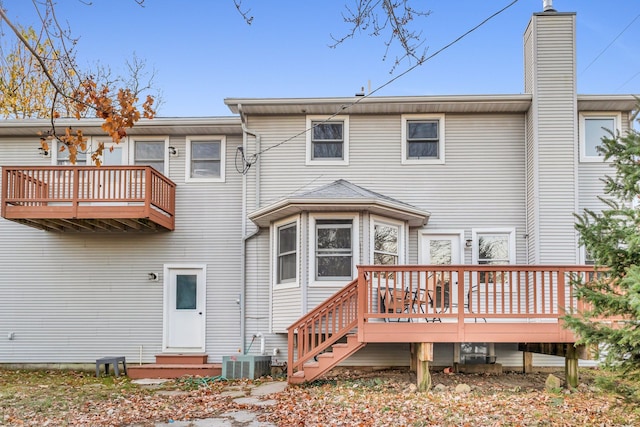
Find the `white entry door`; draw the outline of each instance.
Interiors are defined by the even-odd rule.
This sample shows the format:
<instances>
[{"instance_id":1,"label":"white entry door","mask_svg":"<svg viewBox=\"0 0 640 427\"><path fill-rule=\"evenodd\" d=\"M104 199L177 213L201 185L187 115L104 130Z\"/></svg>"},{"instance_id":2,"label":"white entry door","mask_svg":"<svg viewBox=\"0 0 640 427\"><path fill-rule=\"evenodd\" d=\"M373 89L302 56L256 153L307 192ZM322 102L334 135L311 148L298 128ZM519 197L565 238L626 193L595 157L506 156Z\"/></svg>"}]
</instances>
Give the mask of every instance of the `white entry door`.
<instances>
[{"instance_id":1,"label":"white entry door","mask_svg":"<svg viewBox=\"0 0 640 427\"><path fill-rule=\"evenodd\" d=\"M165 267L164 316L164 330L163 351L170 352L205 352L206 298L205 266Z\"/></svg>"}]
</instances>

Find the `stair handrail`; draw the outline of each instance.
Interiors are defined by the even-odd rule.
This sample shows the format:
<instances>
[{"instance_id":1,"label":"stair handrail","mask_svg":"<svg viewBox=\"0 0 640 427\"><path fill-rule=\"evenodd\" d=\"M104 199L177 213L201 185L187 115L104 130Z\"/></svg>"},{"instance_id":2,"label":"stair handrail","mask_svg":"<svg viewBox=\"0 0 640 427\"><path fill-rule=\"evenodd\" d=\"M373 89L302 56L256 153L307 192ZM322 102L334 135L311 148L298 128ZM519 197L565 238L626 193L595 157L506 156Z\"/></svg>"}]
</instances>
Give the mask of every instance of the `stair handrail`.
<instances>
[{"instance_id":1,"label":"stair handrail","mask_svg":"<svg viewBox=\"0 0 640 427\"><path fill-rule=\"evenodd\" d=\"M319 354L345 336L357 326L358 320L358 279L356 278L340 290L320 304L287 328L288 334L288 361L287 365L288 377L292 376L296 371L301 370L305 363ZM305 337L308 332L315 345L306 345ZM295 355L294 346L296 334L298 338L297 359ZM341 307L340 314L341 322L336 326L336 315ZM330 312L334 314L332 322L328 322ZM320 321L319 328L315 328L318 321ZM334 327L331 331L327 330L332 326ZM326 323L321 323L324 318ZM325 331L321 328L325 326Z\"/></svg>"}]
</instances>

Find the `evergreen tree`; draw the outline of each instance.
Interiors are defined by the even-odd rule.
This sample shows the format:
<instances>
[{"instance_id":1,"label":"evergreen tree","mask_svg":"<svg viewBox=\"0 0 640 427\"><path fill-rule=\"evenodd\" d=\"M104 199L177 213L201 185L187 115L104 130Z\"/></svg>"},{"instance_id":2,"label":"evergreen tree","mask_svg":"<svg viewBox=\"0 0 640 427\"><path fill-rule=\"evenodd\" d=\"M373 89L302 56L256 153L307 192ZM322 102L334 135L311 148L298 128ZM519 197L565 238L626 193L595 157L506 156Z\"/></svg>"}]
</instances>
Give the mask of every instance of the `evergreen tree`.
<instances>
[{"instance_id":1,"label":"evergreen tree","mask_svg":"<svg viewBox=\"0 0 640 427\"><path fill-rule=\"evenodd\" d=\"M574 281L578 297L589 307L580 312L565 316L566 323L579 337L580 343L600 345L605 355L605 364L628 379L640 381L640 207L640 133L633 129L622 135L613 133L603 139L599 150L606 160L610 160L616 174L603 178L605 196L600 199L607 205L600 213L589 210L577 216L576 228L580 234L580 241L591 256L600 272ZM601 318L614 318L620 321L603 322Z\"/></svg>"}]
</instances>

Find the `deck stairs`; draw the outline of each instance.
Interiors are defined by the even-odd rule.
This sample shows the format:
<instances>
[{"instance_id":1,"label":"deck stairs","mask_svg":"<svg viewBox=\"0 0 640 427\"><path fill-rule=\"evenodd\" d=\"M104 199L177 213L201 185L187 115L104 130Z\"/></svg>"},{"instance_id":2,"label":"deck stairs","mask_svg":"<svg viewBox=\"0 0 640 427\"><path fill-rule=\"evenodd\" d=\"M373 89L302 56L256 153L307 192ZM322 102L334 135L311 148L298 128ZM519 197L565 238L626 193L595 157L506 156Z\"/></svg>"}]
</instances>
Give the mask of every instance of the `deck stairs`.
<instances>
[{"instance_id":1,"label":"deck stairs","mask_svg":"<svg viewBox=\"0 0 640 427\"><path fill-rule=\"evenodd\" d=\"M288 379L290 383L297 384L314 380L365 346L366 342L361 342L356 334L357 328L358 280L356 279L308 313L288 328L288 347L289 351L288 364Z\"/></svg>"},{"instance_id":2,"label":"deck stairs","mask_svg":"<svg viewBox=\"0 0 640 427\"><path fill-rule=\"evenodd\" d=\"M356 334L350 333L343 342L337 342L331 346L331 350L318 354L315 358L303 364L303 368L294 373L288 381L293 384L299 384L305 382L313 381L362 348L367 344L358 341Z\"/></svg>"},{"instance_id":3,"label":"deck stairs","mask_svg":"<svg viewBox=\"0 0 640 427\"><path fill-rule=\"evenodd\" d=\"M136 365L130 364L127 369L129 377L133 379L171 379L189 375L207 377L221 375L222 369L222 365L208 363L208 354L192 354L164 353L155 356L157 362L148 364Z\"/></svg>"}]
</instances>

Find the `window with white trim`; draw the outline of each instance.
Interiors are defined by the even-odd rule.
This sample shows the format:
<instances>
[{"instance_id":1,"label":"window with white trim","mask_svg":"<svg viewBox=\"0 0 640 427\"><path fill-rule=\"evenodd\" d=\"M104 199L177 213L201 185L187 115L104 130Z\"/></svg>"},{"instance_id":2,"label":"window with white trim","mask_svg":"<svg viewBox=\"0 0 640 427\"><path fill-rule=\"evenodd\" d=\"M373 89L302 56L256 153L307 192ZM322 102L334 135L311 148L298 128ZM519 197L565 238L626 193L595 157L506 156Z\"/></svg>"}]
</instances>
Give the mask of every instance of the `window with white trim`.
<instances>
[{"instance_id":1,"label":"window with white trim","mask_svg":"<svg viewBox=\"0 0 640 427\"><path fill-rule=\"evenodd\" d=\"M374 219L372 230L372 257L374 265L399 265L402 261L401 257L402 245L402 233L403 228L401 223L393 223L388 221L378 220Z\"/></svg>"},{"instance_id":2,"label":"window with white trim","mask_svg":"<svg viewBox=\"0 0 640 427\"><path fill-rule=\"evenodd\" d=\"M60 142L53 142L50 148L52 151L52 160L53 164L61 166L68 166L72 165L70 158L70 152L67 146ZM91 158L87 154L90 150L90 143L91 142L87 141L84 152L79 146L76 155L76 161L75 165L81 166L85 166L87 163L87 157Z\"/></svg>"},{"instance_id":3,"label":"window with white trim","mask_svg":"<svg viewBox=\"0 0 640 427\"><path fill-rule=\"evenodd\" d=\"M224 182L225 178L224 157L226 142L225 136L212 136L210 137L187 137L186 141L187 145L187 149L186 182Z\"/></svg>"},{"instance_id":4,"label":"window with white trim","mask_svg":"<svg viewBox=\"0 0 640 427\"><path fill-rule=\"evenodd\" d=\"M272 281L274 289L285 289L298 287L300 282L299 280L300 262L299 256L300 252L300 220L298 216L283 219L274 223L271 228L271 243L272 265L271 269Z\"/></svg>"},{"instance_id":5,"label":"window with white trim","mask_svg":"<svg viewBox=\"0 0 640 427\"><path fill-rule=\"evenodd\" d=\"M309 228L310 232L309 247L310 256L309 280L313 285L322 286L343 286L355 276L357 259L359 259L359 225L358 214L346 213L319 213L310 215Z\"/></svg>"},{"instance_id":6,"label":"window with white trim","mask_svg":"<svg viewBox=\"0 0 640 427\"><path fill-rule=\"evenodd\" d=\"M444 115L422 115L408 114L402 116L402 128L401 132L402 148L402 164L409 164L416 163L421 164L444 164L444 149L445 145L444 136Z\"/></svg>"},{"instance_id":7,"label":"window with white trim","mask_svg":"<svg viewBox=\"0 0 640 427\"><path fill-rule=\"evenodd\" d=\"M276 283L280 284L285 283L295 282L297 277L297 222L293 222L277 227L277 241L276 245L277 251L277 264L276 271L277 279Z\"/></svg>"},{"instance_id":8,"label":"window with white trim","mask_svg":"<svg viewBox=\"0 0 640 427\"><path fill-rule=\"evenodd\" d=\"M133 145L132 151L133 155L133 165L139 165L150 166L154 168L158 171L166 175L167 174L166 167L168 155L168 148L167 140L163 138L137 138L132 139Z\"/></svg>"},{"instance_id":9,"label":"window with white trim","mask_svg":"<svg viewBox=\"0 0 640 427\"><path fill-rule=\"evenodd\" d=\"M349 147L349 123L348 116L325 117L317 116L307 116L306 124L308 129L307 136L307 164L340 165L344 165L348 164Z\"/></svg>"},{"instance_id":10,"label":"window with white trim","mask_svg":"<svg viewBox=\"0 0 640 427\"><path fill-rule=\"evenodd\" d=\"M516 262L515 251L515 229L477 229L472 231L474 245L473 258L473 263L481 265L500 265L513 264ZM480 273L480 282L485 282L485 273ZM492 281L494 275L491 276L489 281Z\"/></svg>"},{"instance_id":11,"label":"window with white trim","mask_svg":"<svg viewBox=\"0 0 640 427\"><path fill-rule=\"evenodd\" d=\"M315 229L316 255L316 280L349 280L352 276L353 252L352 242L353 240L353 225L352 220L329 220L317 220Z\"/></svg>"},{"instance_id":12,"label":"window with white trim","mask_svg":"<svg viewBox=\"0 0 640 427\"><path fill-rule=\"evenodd\" d=\"M603 138L612 138L612 131L614 135L620 130L621 114L601 113L589 113L580 113L580 123L579 127L580 137L580 162L604 162L604 155L598 151L598 147L601 146Z\"/></svg>"}]
</instances>

